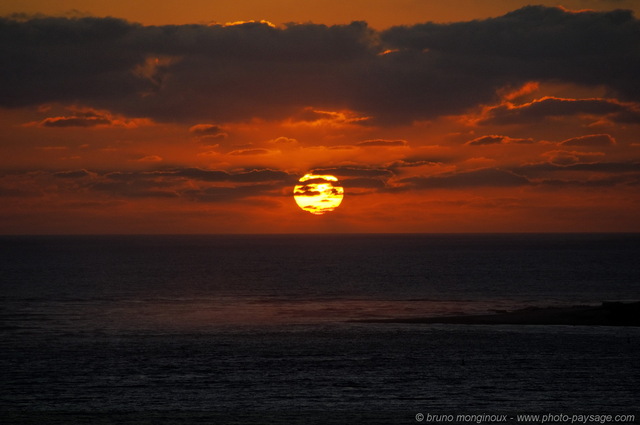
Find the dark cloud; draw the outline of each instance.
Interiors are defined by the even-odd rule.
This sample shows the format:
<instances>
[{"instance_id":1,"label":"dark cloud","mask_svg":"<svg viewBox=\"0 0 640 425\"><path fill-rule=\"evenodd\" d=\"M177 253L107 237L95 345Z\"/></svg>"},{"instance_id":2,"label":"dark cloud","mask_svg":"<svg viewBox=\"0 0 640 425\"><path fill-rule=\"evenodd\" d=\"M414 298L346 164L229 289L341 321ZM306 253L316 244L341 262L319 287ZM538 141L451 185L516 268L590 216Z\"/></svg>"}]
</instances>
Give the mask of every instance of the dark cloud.
<instances>
[{"instance_id":1,"label":"dark cloud","mask_svg":"<svg viewBox=\"0 0 640 425\"><path fill-rule=\"evenodd\" d=\"M626 162L581 162L573 163L569 160L564 163L551 162L526 165L512 169L516 173L526 176L530 179L534 179L537 184L550 187L598 187L631 186L640 184L640 163Z\"/></svg>"},{"instance_id":2,"label":"dark cloud","mask_svg":"<svg viewBox=\"0 0 640 425\"><path fill-rule=\"evenodd\" d=\"M468 145L480 145L499 144L503 142L504 138L504 136L491 135L487 136L482 136L475 139L469 141L464 144Z\"/></svg>"},{"instance_id":3,"label":"dark cloud","mask_svg":"<svg viewBox=\"0 0 640 425\"><path fill-rule=\"evenodd\" d=\"M102 192L117 198L174 198L179 196L177 192L169 190L161 190L145 187L153 185L146 182L137 182L134 184L124 184L121 182L97 182L91 185L90 189L98 192Z\"/></svg>"},{"instance_id":4,"label":"dark cloud","mask_svg":"<svg viewBox=\"0 0 640 425\"><path fill-rule=\"evenodd\" d=\"M134 172L126 173L120 172L108 174L109 178L114 179L123 180L145 178L191 179L206 182L256 183L271 182L277 182L290 183L298 180L296 176L283 171L267 169L258 169L234 173L218 170L208 170L197 168L181 168L143 172Z\"/></svg>"},{"instance_id":5,"label":"dark cloud","mask_svg":"<svg viewBox=\"0 0 640 425\"><path fill-rule=\"evenodd\" d=\"M626 162L617 163L611 162L602 162L598 163L586 163L576 164L565 168L571 170L594 172L611 173L640 172L640 163Z\"/></svg>"},{"instance_id":6,"label":"dark cloud","mask_svg":"<svg viewBox=\"0 0 640 425\"><path fill-rule=\"evenodd\" d=\"M55 177L71 179L76 179L81 178L88 177L92 175L93 174L88 171L83 169L82 170L78 170L64 171L56 172L53 174Z\"/></svg>"},{"instance_id":7,"label":"dark cloud","mask_svg":"<svg viewBox=\"0 0 640 425\"><path fill-rule=\"evenodd\" d=\"M315 109L311 107L305 107L302 111L295 114L292 118L296 121L302 121L311 122L320 120L325 119L333 119L333 114L326 112L313 110Z\"/></svg>"},{"instance_id":8,"label":"dark cloud","mask_svg":"<svg viewBox=\"0 0 640 425\"><path fill-rule=\"evenodd\" d=\"M394 174L388 169L368 168L342 167L335 167L333 168L318 168L313 170L313 174L326 175L332 175L340 178L345 177L368 178L378 177L389 178Z\"/></svg>"},{"instance_id":9,"label":"dark cloud","mask_svg":"<svg viewBox=\"0 0 640 425\"><path fill-rule=\"evenodd\" d=\"M315 190L315 188L311 187L304 185L306 186L297 186L294 190L294 195L297 196L307 196L312 197L321 195L320 191Z\"/></svg>"},{"instance_id":10,"label":"dark cloud","mask_svg":"<svg viewBox=\"0 0 640 425\"><path fill-rule=\"evenodd\" d=\"M230 155L241 156L262 155L269 154L270 152L269 150L261 148L252 148L250 149L245 149L235 150L228 153Z\"/></svg>"},{"instance_id":11,"label":"dark cloud","mask_svg":"<svg viewBox=\"0 0 640 425\"><path fill-rule=\"evenodd\" d=\"M216 170L205 170L197 168L185 168L181 169L173 169L160 171L156 171L144 173L129 173L126 175L134 178L138 178L138 176L163 177L168 178L177 178L190 179L208 182L224 182L231 181L232 175L224 171Z\"/></svg>"},{"instance_id":12,"label":"dark cloud","mask_svg":"<svg viewBox=\"0 0 640 425\"><path fill-rule=\"evenodd\" d=\"M413 189L452 189L463 188L486 187L513 187L531 184L527 178L506 170L486 168L467 172L463 172L451 174L425 177L413 177L399 180L402 190Z\"/></svg>"},{"instance_id":13,"label":"dark cloud","mask_svg":"<svg viewBox=\"0 0 640 425\"><path fill-rule=\"evenodd\" d=\"M327 146L326 148L329 150L333 150L338 151L342 150L343 151L356 149L356 147L352 145L336 145L334 146Z\"/></svg>"},{"instance_id":14,"label":"dark cloud","mask_svg":"<svg viewBox=\"0 0 640 425\"><path fill-rule=\"evenodd\" d=\"M640 96L640 83L635 76L640 70L640 24L631 11L619 10L607 12L586 11L579 13L541 6L528 6L500 17L476 21L446 24L427 23L413 26L392 28L382 34L383 39L394 46L415 51L427 51L427 55L437 56L450 68L453 77L459 77L462 69L483 77L482 85L491 84L493 77L509 83L531 80L561 80L590 85L607 85L625 98L638 100Z\"/></svg>"},{"instance_id":15,"label":"dark cloud","mask_svg":"<svg viewBox=\"0 0 640 425\"><path fill-rule=\"evenodd\" d=\"M113 122L106 117L94 116L71 116L69 117L51 117L45 119L39 124L44 127L93 127L101 125L109 125Z\"/></svg>"},{"instance_id":16,"label":"dark cloud","mask_svg":"<svg viewBox=\"0 0 640 425\"><path fill-rule=\"evenodd\" d=\"M374 140L369 140L360 142L356 144L356 146L363 147L403 147L408 145L405 140L391 140L378 139Z\"/></svg>"},{"instance_id":17,"label":"dark cloud","mask_svg":"<svg viewBox=\"0 0 640 425\"><path fill-rule=\"evenodd\" d=\"M285 188L291 188L297 180L296 176L283 171L267 169L251 170L234 173L218 170L207 170L196 168L178 168L150 171L130 171L98 172L87 170L74 170L51 172L45 175L60 178L57 190L77 193L81 193L85 196L95 195L116 198L183 198L196 201L211 202L231 201L259 195L281 196L281 191ZM22 178L27 179L29 174L25 174ZM7 191L7 196L13 192Z\"/></svg>"},{"instance_id":18,"label":"dark cloud","mask_svg":"<svg viewBox=\"0 0 640 425\"><path fill-rule=\"evenodd\" d=\"M37 196L41 194L40 192L36 192L32 190L28 190L20 189L12 187L6 187L0 186L0 198L25 198Z\"/></svg>"},{"instance_id":19,"label":"dark cloud","mask_svg":"<svg viewBox=\"0 0 640 425\"><path fill-rule=\"evenodd\" d=\"M597 147L601 147L612 146L616 144L615 139L611 135L605 134L595 134L593 135L588 135L576 137L565 140L560 143L560 145L567 146L574 146Z\"/></svg>"},{"instance_id":20,"label":"dark cloud","mask_svg":"<svg viewBox=\"0 0 640 425\"><path fill-rule=\"evenodd\" d=\"M342 180L342 187L349 189L353 188L370 189L382 189L386 187L385 180L381 179L371 178L353 178L349 179Z\"/></svg>"},{"instance_id":21,"label":"dark cloud","mask_svg":"<svg viewBox=\"0 0 640 425\"><path fill-rule=\"evenodd\" d=\"M388 168L395 174L396 174L404 168L410 168L424 166L430 166L450 162L452 158L432 158L428 159L410 158L406 158L401 160L395 161L387 165Z\"/></svg>"},{"instance_id":22,"label":"dark cloud","mask_svg":"<svg viewBox=\"0 0 640 425\"><path fill-rule=\"evenodd\" d=\"M549 163L558 165L563 166L587 162L594 162L594 156L602 156L605 154L601 152L583 152L575 151L555 150L547 152L543 153L542 156L546 157Z\"/></svg>"},{"instance_id":23,"label":"dark cloud","mask_svg":"<svg viewBox=\"0 0 640 425\"><path fill-rule=\"evenodd\" d=\"M545 179L540 181L539 184L543 186L556 187L592 187L596 188L611 187L623 185L628 186L634 186L640 184L640 174L634 175L612 176L601 178L594 178L582 180L570 179Z\"/></svg>"},{"instance_id":24,"label":"dark cloud","mask_svg":"<svg viewBox=\"0 0 640 425\"><path fill-rule=\"evenodd\" d=\"M306 190L307 187L314 187L319 184L325 184L336 185L340 186L336 182L329 179L325 178L325 176L313 176L315 177L311 179L303 180L305 181L300 183L303 183L297 186L299 186L301 190Z\"/></svg>"},{"instance_id":25,"label":"dark cloud","mask_svg":"<svg viewBox=\"0 0 640 425\"><path fill-rule=\"evenodd\" d=\"M500 144L511 144L509 143L518 144L528 144L535 143L534 139L512 138L506 136L496 135L487 135L476 138L465 143L466 145L475 146L481 145Z\"/></svg>"},{"instance_id":26,"label":"dark cloud","mask_svg":"<svg viewBox=\"0 0 640 425\"><path fill-rule=\"evenodd\" d=\"M261 170L254 170L232 174L229 175L232 182L277 182L290 183L297 180L295 175L282 171L266 169Z\"/></svg>"},{"instance_id":27,"label":"dark cloud","mask_svg":"<svg viewBox=\"0 0 640 425\"><path fill-rule=\"evenodd\" d=\"M0 97L3 106L18 106L51 102L64 102L73 103L78 101L90 103L99 99L110 98L126 99L133 94L147 88L148 84L134 75L131 71L145 60L145 48L138 43L129 41L144 27L113 18L88 18L76 19L37 17L29 20L16 21L6 18L0 19L0 51L5 63L0 72Z\"/></svg>"},{"instance_id":28,"label":"dark cloud","mask_svg":"<svg viewBox=\"0 0 640 425\"><path fill-rule=\"evenodd\" d=\"M189 132L197 136L208 139L225 139L228 135L220 126L209 124L197 124L189 128Z\"/></svg>"},{"instance_id":29,"label":"dark cloud","mask_svg":"<svg viewBox=\"0 0 640 425\"><path fill-rule=\"evenodd\" d=\"M172 198L180 196L174 189L174 182L164 179L152 178L142 173L125 173L115 172L99 176L86 183L82 187L90 192L94 192L105 194L112 197L118 198L122 197L127 198Z\"/></svg>"},{"instance_id":30,"label":"dark cloud","mask_svg":"<svg viewBox=\"0 0 640 425\"><path fill-rule=\"evenodd\" d=\"M480 122L484 124L500 124L498 125L538 122L547 118L577 115L582 114L604 116L613 122L628 123L640 123L640 108L637 104L629 103L623 103L609 99L569 99L546 97L530 103L516 106L510 105L501 105L490 109L485 117Z\"/></svg>"},{"instance_id":31,"label":"dark cloud","mask_svg":"<svg viewBox=\"0 0 640 425\"><path fill-rule=\"evenodd\" d=\"M525 165L511 169L516 173L529 176L538 175L542 173L557 172L571 172L580 171L589 173L593 172L618 174L629 173L640 173L640 163L632 162L592 162L590 163L582 163L562 165L551 163L542 163Z\"/></svg>"},{"instance_id":32,"label":"dark cloud","mask_svg":"<svg viewBox=\"0 0 640 425\"><path fill-rule=\"evenodd\" d=\"M278 191L281 187L277 185L261 184L251 185L232 187L219 186L196 189L189 189L182 192L182 195L194 201L201 202L210 202L214 203L221 202L235 201L257 196L272 195L274 191Z\"/></svg>"},{"instance_id":33,"label":"dark cloud","mask_svg":"<svg viewBox=\"0 0 640 425\"><path fill-rule=\"evenodd\" d=\"M160 162L164 159L163 158L157 155L142 155L144 156L140 156L130 159L130 161L136 162L147 163Z\"/></svg>"},{"instance_id":34,"label":"dark cloud","mask_svg":"<svg viewBox=\"0 0 640 425\"><path fill-rule=\"evenodd\" d=\"M462 112L478 104L496 101L496 89L529 81L561 81L606 87L624 99L640 102L640 24L629 11L575 13L533 5L493 19L444 24L429 23L377 32L361 21L346 25L293 24L277 29L263 22L229 26L184 25L144 26L112 18L63 18L37 17L25 19L0 18L0 55L4 60L0 72L0 106L15 107L55 102L86 105L133 117L146 117L161 121L197 122L244 120L254 117L277 119L299 116L302 121L330 118L326 111L350 109L373 119L366 122L405 122ZM638 121L638 112L608 107L616 120ZM75 121L59 121L58 125L82 125L85 121L76 116Z\"/></svg>"},{"instance_id":35,"label":"dark cloud","mask_svg":"<svg viewBox=\"0 0 640 425\"><path fill-rule=\"evenodd\" d=\"M342 189L337 190L343 186L341 183L325 178L325 176L318 175L313 178L305 180L294 187L294 196L316 196L329 193L333 195L338 195L342 193ZM320 185L325 186L319 191L319 185Z\"/></svg>"}]
</instances>

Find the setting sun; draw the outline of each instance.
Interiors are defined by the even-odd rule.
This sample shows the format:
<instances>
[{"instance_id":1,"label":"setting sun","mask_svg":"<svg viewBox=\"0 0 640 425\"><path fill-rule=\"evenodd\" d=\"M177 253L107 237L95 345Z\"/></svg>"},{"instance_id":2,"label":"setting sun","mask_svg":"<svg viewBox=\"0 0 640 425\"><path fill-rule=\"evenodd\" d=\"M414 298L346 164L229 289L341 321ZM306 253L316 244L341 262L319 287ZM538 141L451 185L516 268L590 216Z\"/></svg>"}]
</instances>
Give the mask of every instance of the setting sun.
<instances>
[{"instance_id":1,"label":"setting sun","mask_svg":"<svg viewBox=\"0 0 640 425\"><path fill-rule=\"evenodd\" d=\"M295 186L294 191L294 197L297 204L304 210L316 215L321 215L327 212L331 212L340 205L344 195L344 188L340 186L337 177L330 175L321 175L307 174L299 180L300 184Z\"/></svg>"}]
</instances>

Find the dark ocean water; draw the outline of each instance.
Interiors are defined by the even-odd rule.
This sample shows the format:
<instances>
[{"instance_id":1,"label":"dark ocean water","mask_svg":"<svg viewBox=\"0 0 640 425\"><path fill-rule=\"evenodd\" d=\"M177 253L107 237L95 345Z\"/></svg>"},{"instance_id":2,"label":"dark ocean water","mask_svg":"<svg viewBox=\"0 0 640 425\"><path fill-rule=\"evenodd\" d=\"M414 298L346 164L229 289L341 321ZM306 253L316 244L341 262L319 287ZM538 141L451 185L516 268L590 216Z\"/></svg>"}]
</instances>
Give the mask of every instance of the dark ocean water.
<instances>
[{"instance_id":1,"label":"dark ocean water","mask_svg":"<svg viewBox=\"0 0 640 425\"><path fill-rule=\"evenodd\" d=\"M1 340L0 423L302 423L416 423L415 413L454 414L582 413L609 414L640 412L640 328L581 326L496 326L357 323L350 320L489 312L535 306L598 304L606 300L640 300L640 235L419 235L145 236L0 236Z\"/></svg>"}]
</instances>

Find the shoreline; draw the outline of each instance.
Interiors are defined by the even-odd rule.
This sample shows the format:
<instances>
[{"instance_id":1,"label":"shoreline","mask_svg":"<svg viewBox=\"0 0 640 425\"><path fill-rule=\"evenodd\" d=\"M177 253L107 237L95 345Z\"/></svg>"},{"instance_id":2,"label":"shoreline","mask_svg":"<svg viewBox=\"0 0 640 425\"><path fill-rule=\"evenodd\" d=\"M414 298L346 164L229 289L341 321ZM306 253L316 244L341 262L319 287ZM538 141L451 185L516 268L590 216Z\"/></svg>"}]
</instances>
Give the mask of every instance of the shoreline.
<instances>
[{"instance_id":1,"label":"shoreline","mask_svg":"<svg viewBox=\"0 0 640 425\"><path fill-rule=\"evenodd\" d=\"M613 302L603 302L600 306L586 305L580 305L564 307L530 307L509 312L500 312L492 314L446 316L358 320L355 322L366 323L395 323L418 324L455 324L478 325L558 325L581 326L640 326L640 301L631 303Z\"/></svg>"}]
</instances>

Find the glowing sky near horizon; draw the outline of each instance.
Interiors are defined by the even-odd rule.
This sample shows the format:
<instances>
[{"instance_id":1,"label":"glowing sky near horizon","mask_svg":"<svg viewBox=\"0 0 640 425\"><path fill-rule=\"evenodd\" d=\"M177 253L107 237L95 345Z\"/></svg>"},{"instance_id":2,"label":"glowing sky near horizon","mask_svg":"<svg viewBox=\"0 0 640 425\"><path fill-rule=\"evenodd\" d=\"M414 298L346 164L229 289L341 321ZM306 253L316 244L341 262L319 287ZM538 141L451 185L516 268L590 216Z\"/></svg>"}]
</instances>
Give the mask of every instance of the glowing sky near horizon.
<instances>
[{"instance_id":1,"label":"glowing sky near horizon","mask_svg":"<svg viewBox=\"0 0 640 425\"><path fill-rule=\"evenodd\" d=\"M637 1L576 0L532 6L516 1L408 1L327 2L322 10L309 1L244 1L218 3L200 1L184 2L179 10L160 0L151 8L144 2L38 1L2 2L0 13L0 50L7 60L0 73L0 233L446 232L640 231L637 215L640 205L640 27ZM291 191L304 174L336 175L344 189L344 202L330 214L311 215L298 208Z\"/></svg>"}]
</instances>

